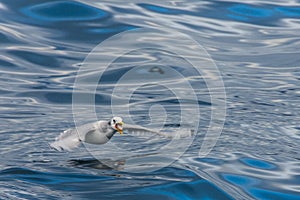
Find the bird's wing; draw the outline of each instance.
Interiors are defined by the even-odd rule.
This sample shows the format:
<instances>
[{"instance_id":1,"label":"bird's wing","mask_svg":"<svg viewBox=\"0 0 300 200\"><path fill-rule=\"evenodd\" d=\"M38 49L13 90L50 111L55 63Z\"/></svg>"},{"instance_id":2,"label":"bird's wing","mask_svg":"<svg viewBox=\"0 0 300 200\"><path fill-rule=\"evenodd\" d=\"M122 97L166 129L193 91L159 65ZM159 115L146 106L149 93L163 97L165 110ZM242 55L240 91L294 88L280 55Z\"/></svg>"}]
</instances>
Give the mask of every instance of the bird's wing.
<instances>
[{"instance_id":1,"label":"bird's wing","mask_svg":"<svg viewBox=\"0 0 300 200\"><path fill-rule=\"evenodd\" d=\"M123 130L126 132L133 133L138 135L141 134L139 135L150 133L156 134L161 136L168 137L168 135L164 133L158 131L143 127L138 125L124 124L123 126Z\"/></svg>"},{"instance_id":2,"label":"bird's wing","mask_svg":"<svg viewBox=\"0 0 300 200\"><path fill-rule=\"evenodd\" d=\"M75 148L79 146L80 142L80 138L78 137L77 130L75 129L68 129L63 132L56 138L54 142L50 143L50 146L58 151L62 151L65 150L70 151Z\"/></svg>"},{"instance_id":3,"label":"bird's wing","mask_svg":"<svg viewBox=\"0 0 300 200\"><path fill-rule=\"evenodd\" d=\"M96 123L91 123L80 126L74 129L68 129L63 132L56 138L54 142L50 143L50 146L55 149L59 151L61 151L65 150L70 151L75 148L79 146L81 142L84 138L86 134L92 131L95 131L98 127L98 122L94 122Z\"/></svg>"},{"instance_id":4,"label":"bird's wing","mask_svg":"<svg viewBox=\"0 0 300 200\"><path fill-rule=\"evenodd\" d=\"M183 129L170 132L164 132L158 131L140 126L138 125L124 124L123 127L124 131L130 133L132 133L136 135L143 136L143 134L148 134L150 133L165 137L166 138L170 139L175 138L179 139L180 138L184 138L194 136L195 134L194 130L188 129Z\"/></svg>"}]
</instances>

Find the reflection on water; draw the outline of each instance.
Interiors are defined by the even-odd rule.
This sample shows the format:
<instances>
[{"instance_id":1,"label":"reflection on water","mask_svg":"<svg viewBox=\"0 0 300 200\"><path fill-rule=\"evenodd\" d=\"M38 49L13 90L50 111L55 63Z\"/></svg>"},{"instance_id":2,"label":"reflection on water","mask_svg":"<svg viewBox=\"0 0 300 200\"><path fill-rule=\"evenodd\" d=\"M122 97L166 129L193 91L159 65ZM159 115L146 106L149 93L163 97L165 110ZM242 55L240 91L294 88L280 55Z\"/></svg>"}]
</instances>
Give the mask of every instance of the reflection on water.
<instances>
[{"instance_id":1,"label":"reflection on water","mask_svg":"<svg viewBox=\"0 0 300 200\"><path fill-rule=\"evenodd\" d=\"M300 70L299 65L299 30L300 4L294 1L281 2L253 1L242 2L228 1L158 1L144 2L134 1L130 3L105 1L42 1L38 0L22 1L13 1L3 0L0 4L0 45L1 49L0 62L0 116L1 120L0 141L1 158L0 185L0 197L4 199L80 199L84 198L95 199L154 199L295 199L299 199L299 142L300 137L299 118L300 114L299 91ZM164 27L185 33L204 46L216 63L224 81L227 98L227 117L221 137L211 153L203 158L198 158L198 152L203 140L203 135L209 124L212 103L205 81L177 58L174 68L187 76L192 86L197 88L201 118L198 135L183 156L169 166L150 173L131 173L122 171L128 163L127 156L124 152L130 147L135 151L143 151L146 159L151 150L162 144L158 138L148 141L141 137L114 137L111 142L125 149L118 151L107 146L92 147L104 155L116 155L122 159L107 159L94 160L84 147L69 153L61 153L51 150L48 145L61 131L74 126L72 108L72 92L77 71L88 53L98 44L111 36L126 30L131 30L139 27ZM173 115L165 125L165 129L177 129L179 124L176 112L179 101L175 98L165 88L154 85L137 89L128 103L134 122L145 125L159 121L164 116L158 115L152 120L149 111L152 105L162 105L166 112ZM95 99L99 118L110 118L110 111L107 107L111 100L112 83L136 65L150 59L155 60L161 57L143 52L135 52L130 59L116 62L117 67L105 74L102 85L97 88ZM147 70L137 72L167 77L171 72L159 65L148 65ZM89 121L91 114L82 109L82 124ZM155 115L162 107L156 107L151 113ZM82 95L90 95L91 91L82 91ZM165 162L170 158L166 156L160 159ZM168 59L171 55L164 54ZM125 64L130 66L122 68Z\"/></svg>"},{"instance_id":2,"label":"reflection on water","mask_svg":"<svg viewBox=\"0 0 300 200\"><path fill-rule=\"evenodd\" d=\"M71 165L72 166L76 167L89 168L97 169L104 170L102 169L111 170L111 169L118 170L122 170L126 162L125 160L120 160L116 161L108 160L102 161L95 159L87 159L85 160L72 160L68 161Z\"/></svg>"}]
</instances>

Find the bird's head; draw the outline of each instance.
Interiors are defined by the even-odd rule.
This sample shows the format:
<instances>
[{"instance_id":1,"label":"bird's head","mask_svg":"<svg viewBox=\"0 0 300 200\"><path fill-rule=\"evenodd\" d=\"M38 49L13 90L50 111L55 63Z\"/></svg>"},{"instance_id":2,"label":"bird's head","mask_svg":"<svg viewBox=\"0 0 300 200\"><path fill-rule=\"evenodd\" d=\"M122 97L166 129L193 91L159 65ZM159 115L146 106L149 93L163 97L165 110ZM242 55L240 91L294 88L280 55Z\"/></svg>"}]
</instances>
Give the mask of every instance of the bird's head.
<instances>
[{"instance_id":1,"label":"bird's head","mask_svg":"<svg viewBox=\"0 0 300 200\"><path fill-rule=\"evenodd\" d=\"M115 130L116 130L121 134L123 134L123 126L124 122L123 122L121 117L113 117L110 122L111 127Z\"/></svg>"}]
</instances>

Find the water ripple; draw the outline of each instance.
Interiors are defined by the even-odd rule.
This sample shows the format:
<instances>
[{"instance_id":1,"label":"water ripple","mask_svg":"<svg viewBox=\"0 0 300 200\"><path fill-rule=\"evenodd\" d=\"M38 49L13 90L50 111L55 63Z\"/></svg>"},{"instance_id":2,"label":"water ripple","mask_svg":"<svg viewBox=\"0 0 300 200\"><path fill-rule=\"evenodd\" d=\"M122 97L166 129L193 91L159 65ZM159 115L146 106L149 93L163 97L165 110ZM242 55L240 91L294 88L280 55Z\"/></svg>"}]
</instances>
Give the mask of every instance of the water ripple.
<instances>
[{"instance_id":1,"label":"water ripple","mask_svg":"<svg viewBox=\"0 0 300 200\"><path fill-rule=\"evenodd\" d=\"M53 2L49 2L31 6L22 8L20 11L29 17L31 17L37 20L42 20L47 22L56 21L62 22L67 21L79 21L96 20L94 19L101 20L109 16L109 13L99 9L83 4L77 2L65 1L57 1Z\"/></svg>"}]
</instances>

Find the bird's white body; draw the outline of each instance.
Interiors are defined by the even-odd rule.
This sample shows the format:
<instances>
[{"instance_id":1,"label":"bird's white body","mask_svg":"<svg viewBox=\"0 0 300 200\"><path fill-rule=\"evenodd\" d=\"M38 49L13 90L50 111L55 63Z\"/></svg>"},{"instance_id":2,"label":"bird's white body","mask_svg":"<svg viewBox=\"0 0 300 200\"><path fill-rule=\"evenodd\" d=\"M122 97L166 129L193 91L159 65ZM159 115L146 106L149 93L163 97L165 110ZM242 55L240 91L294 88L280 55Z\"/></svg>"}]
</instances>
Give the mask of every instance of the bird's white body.
<instances>
[{"instance_id":1,"label":"bird's white body","mask_svg":"<svg viewBox=\"0 0 300 200\"><path fill-rule=\"evenodd\" d=\"M99 121L95 123L92 123L92 125L83 125L83 126L82 130L78 130L82 133L83 132L85 132L84 136L80 139L84 142L85 142L93 144L103 144L109 141L110 139L116 131L111 128L108 124L107 121ZM87 132L86 133L87 128L88 127L93 127Z\"/></svg>"}]
</instances>

